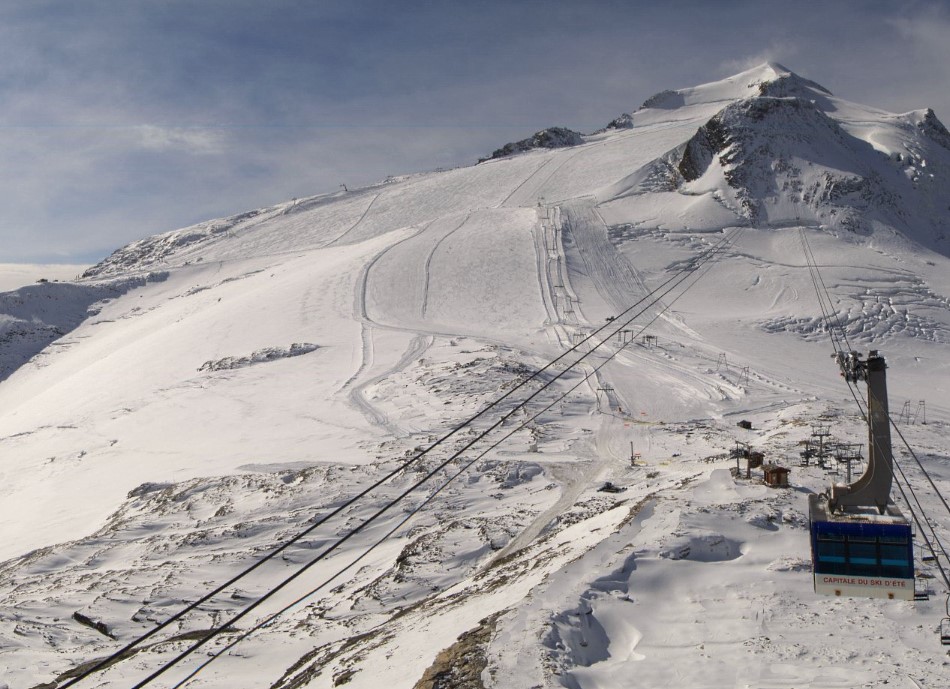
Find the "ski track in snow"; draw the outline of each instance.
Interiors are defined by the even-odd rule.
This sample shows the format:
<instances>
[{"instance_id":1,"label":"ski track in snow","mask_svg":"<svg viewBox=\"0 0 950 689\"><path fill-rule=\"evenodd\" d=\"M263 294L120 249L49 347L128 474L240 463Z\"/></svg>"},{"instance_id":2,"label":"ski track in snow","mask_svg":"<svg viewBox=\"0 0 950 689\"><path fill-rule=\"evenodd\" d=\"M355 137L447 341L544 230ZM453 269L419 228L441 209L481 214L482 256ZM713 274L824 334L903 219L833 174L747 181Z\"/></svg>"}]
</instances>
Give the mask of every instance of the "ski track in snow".
<instances>
[{"instance_id":1,"label":"ski track in snow","mask_svg":"<svg viewBox=\"0 0 950 689\"><path fill-rule=\"evenodd\" d=\"M441 245L452 235L456 232L461 230L473 215L469 213L453 228L441 236L433 245L426 257L424 267L423 287L421 305L420 309L422 318L425 319L428 306L429 287L430 279L430 267L434 256Z\"/></svg>"},{"instance_id":2,"label":"ski track in snow","mask_svg":"<svg viewBox=\"0 0 950 689\"><path fill-rule=\"evenodd\" d=\"M553 290L549 266L552 260L546 245L546 229L542 223L538 223L533 230L536 259L536 274L538 286L544 305L546 317L546 323L550 324L555 331L558 318L558 314L554 303ZM559 342L561 337L558 332L556 336Z\"/></svg>"},{"instance_id":3,"label":"ski track in snow","mask_svg":"<svg viewBox=\"0 0 950 689\"><path fill-rule=\"evenodd\" d=\"M559 161L553 157L540 166L508 195L499 205L501 207L508 205L512 198L528 184L532 179L543 171L545 167L553 164L554 169L535 187L536 191L543 190L545 185L550 181L553 176L576 157L582 153L586 147L582 147L582 149L570 155L564 161ZM524 203L515 205L520 206L527 205Z\"/></svg>"},{"instance_id":4,"label":"ski track in snow","mask_svg":"<svg viewBox=\"0 0 950 689\"><path fill-rule=\"evenodd\" d=\"M892 410L926 400L927 423L898 422L938 485L950 491L950 446L947 441L950 261L944 240L946 209L950 154L922 112L895 117L842 101L768 63L729 80L660 95L632 116L633 129L601 132L576 148L539 151L467 168L395 178L386 184L284 204L144 240L104 264L106 275L141 274L161 262L168 278L118 295L75 329L1 382L0 507L12 543L28 554L0 563L0 688L31 689L84 661L105 655L294 533L478 410L649 292L737 222L724 208L756 207L761 216L655 327L658 343L609 341L530 405L521 422L586 375L585 384L521 429L512 420L461 458L514 430L366 559L209 668L194 686L379 689L625 689L629 687L940 687L946 685L946 655L935 634L946 595L931 563L917 563L928 601L822 598L812 592L805 497L841 478L797 460L814 423L831 423L836 441L866 442L866 430L827 356L827 337L794 229L805 228L825 285L854 343L885 350ZM191 635L220 622L373 513L418 477L401 476L288 550L261 573L170 630ZM357 556L429 493L418 492L291 587L287 599L303 594ZM322 354L194 378L199 363L294 342L315 342ZM766 488L758 478L733 477L729 449L746 441L791 470L789 490ZM184 647L163 641L91 681L104 689L125 689ZM8 298L22 322L39 322L44 286ZM492 276L474 299L452 301L436 290L471 285L467 268ZM454 453L511 406L462 430L438 452ZM715 116L731 137L728 151L696 133ZM921 497L938 532L950 526L936 495ZM56 544L43 521L56 517L73 540ZM805 140L789 136L788 123L807 125ZM508 400L511 405L538 389L535 381ZM599 491L608 479L624 491Z\"/></svg>"},{"instance_id":5,"label":"ski track in snow","mask_svg":"<svg viewBox=\"0 0 950 689\"><path fill-rule=\"evenodd\" d=\"M332 246L340 242L345 237L361 225L364 220L368 215L375 204L382 194L377 192L373 197L361 215L353 224L332 240L327 243L326 246Z\"/></svg>"},{"instance_id":6,"label":"ski track in snow","mask_svg":"<svg viewBox=\"0 0 950 689\"><path fill-rule=\"evenodd\" d=\"M606 226L593 208L576 202L564 206L565 220L562 224L563 231L567 231L576 247L577 252L584 262L587 274L591 276L598 291L617 314L628 308L633 295L639 295L643 289L643 282L629 262L607 241ZM662 302L656 302L659 309L663 309Z\"/></svg>"},{"instance_id":7,"label":"ski track in snow","mask_svg":"<svg viewBox=\"0 0 950 689\"><path fill-rule=\"evenodd\" d=\"M386 247L378 253L362 267L356 282L357 286L355 298L355 313L361 324L361 359L358 368L342 385L341 390L351 386L363 373L370 364L369 360L372 354L371 344L367 332L368 327L383 327L371 319L368 314L367 301L367 287L370 272L375 264L387 253L399 245L424 232L428 226L424 226L414 233L402 238Z\"/></svg>"},{"instance_id":8,"label":"ski track in snow","mask_svg":"<svg viewBox=\"0 0 950 689\"><path fill-rule=\"evenodd\" d=\"M432 336L419 334L412 339L407 349L396 363L388 369L360 383L353 386L349 393L348 397L352 404L362 412L371 423L384 429L394 437L402 437L407 435L404 430L391 423L387 416L371 404L365 397L366 388L394 374L401 372L411 363L423 355L432 344L433 340ZM372 339L372 330L367 329L368 337Z\"/></svg>"}]
</instances>

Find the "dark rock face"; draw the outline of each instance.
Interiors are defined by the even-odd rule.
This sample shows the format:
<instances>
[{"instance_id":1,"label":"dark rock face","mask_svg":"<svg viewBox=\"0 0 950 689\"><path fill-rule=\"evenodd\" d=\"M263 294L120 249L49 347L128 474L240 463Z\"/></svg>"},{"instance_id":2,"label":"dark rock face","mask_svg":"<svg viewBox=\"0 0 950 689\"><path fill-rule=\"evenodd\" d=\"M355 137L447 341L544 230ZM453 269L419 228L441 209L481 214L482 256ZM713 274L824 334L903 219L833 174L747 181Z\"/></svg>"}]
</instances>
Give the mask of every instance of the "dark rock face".
<instances>
[{"instance_id":1,"label":"dark rock face","mask_svg":"<svg viewBox=\"0 0 950 689\"><path fill-rule=\"evenodd\" d=\"M943 124L936 116L933 110L928 108L921 122L917 125L919 130L926 136L946 149L950 150L950 133Z\"/></svg>"},{"instance_id":2,"label":"dark rock face","mask_svg":"<svg viewBox=\"0 0 950 689\"><path fill-rule=\"evenodd\" d=\"M613 131L631 129L634 127L634 123L632 115L628 113L624 113L611 121L604 127L593 132L592 135L598 135Z\"/></svg>"},{"instance_id":3,"label":"dark rock face","mask_svg":"<svg viewBox=\"0 0 950 689\"><path fill-rule=\"evenodd\" d=\"M703 125L684 147L677 169L686 183L700 178L715 160L722 166L725 180L735 190L743 214L753 220L759 214L759 200L785 193L793 200L815 200L836 185L839 199L846 193L862 194L866 185L858 160L871 153L868 145L850 136L810 98L762 96L743 100L729 105ZM800 171L792 161L798 157L837 169L851 167L849 178L852 188L856 178L862 189L846 188L842 179L828 180L829 189L804 189Z\"/></svg>"},{"instance_id":4,"label":"dark rock face","mask_svg":"<svg viewBox=\"0 0 950 689\"><path fill-rule=\"evenodd\" d=\"M685 104L685 99L683 95L677 91L671 90L666 90L649 97L640 107L640 109L674 109L680 107Z\"/></svg>"},{"instance_id":5,"label":"dark rock face","mask_svg":"<svg viewBox=\"0 0 950 689\"><path fill-rule=\"evenodd\" d=\"M88 616L79 611L73 612L73 619L83 625L91 628L97 631L101 634L109 638L114 639L115 637L107 625L103 622L99 620L93 620Z\"/></svg>"},{"instance_id":6,"label":"dark rock face","mask_svg":"<svg viewBox=\"0 0 950 689\"><path fill-rule=\"evenodd\" d=\"M532 137L515 142L506 144L501 148L494 151L489 158L480 158L479 162L507 157L519 153L541 148L551 149L575 146L583 143L583 136L578 132L562 127L552 127L535 133Z\"/></svg>"},{"instance_id":7,"label":"dark rock face","mask_svg":"<svg viewBox=\"0 0 950 689\"><path fill-rule=\"evenodd\" d=\"M770 218L774 209L780 218L791 208L834 230L867 235L879 224L894 228L927 247L945 254L949 226L945 214L931 212L949 207L950 197L942 180L946 179L950 133L929 109L897 117L894 125L916 141L902 154L889 154L876 149L828 114L835 109L823 88L792 75L760 84L758 91L770 94L735 101L710 118L669 160L676 170L671 178L679 188L699 180L715 166L719 168L709 181L712 186L719 174L732 191L720 197L733 211L752 222ZM706 190L708 186L701 182L697 190Z\"/></svg>"},{"instance_id":8,"label":"dark rock face","mask_svg":"<svg viewBox=\"0 0 950 689\"><path fill-rule=\"evenodd\" d=\"M789 73L778 78L760 83L758 87L760 95L771 98L798 99L805 103L811 103L824 112L832 112L836 110L836 105L829 97L833 95L829 90L814 82L803 78L793 73Z\"/></svg>"},{"instance_id":9,"label":"dark rock face","mask_svg":"<svg viewBox=\"0 0 950 689\"><path fill-rule=\"evenodd\" d=\"M207 361L198 368L198 372L211 372L241 368L282 359L304 355L317 350L320 346L310 343L293 343L289 348L277 347L271 347L258 350L247 356L237 357L226 357L222 359Z\"/></svg>"},{"instance_id":10,"label":"dark rock face","mask_svg":"<svg viewBox=\"0 0 950 689\"><path fill-rule=\"evenodd\" d=\"M686 145L682 158L677 168L685 181L689 182L699 178L706 171L714 156L724 151L731 142L730 135L719 114L714 117L701 127Z\"/></svg>"},{"instance_id":11,"label":"dark rock face","mask_svg":"<svg viewBox=\"0 0 950 689\"><path fill-rule=\"evenodd\" d=\"M605 126L605 130L618 129L616 130L633 128L633 119L631 115L627 113L623 113Z\"/></svg>"}]
</instances>

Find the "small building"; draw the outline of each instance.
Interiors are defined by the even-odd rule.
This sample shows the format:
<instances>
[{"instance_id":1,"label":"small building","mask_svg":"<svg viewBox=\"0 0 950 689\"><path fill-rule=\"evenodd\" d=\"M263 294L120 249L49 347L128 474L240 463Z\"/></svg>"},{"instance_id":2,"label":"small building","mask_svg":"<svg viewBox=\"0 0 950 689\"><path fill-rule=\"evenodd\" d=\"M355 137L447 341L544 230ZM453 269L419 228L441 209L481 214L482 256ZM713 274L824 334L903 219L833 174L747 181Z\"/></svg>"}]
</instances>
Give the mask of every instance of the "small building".
<instances>
[{"instance_id":1,"label":"small building","mask_svg":"<svg viewBox=\"0 0 950 689\"><path fill-rule=\"evenodd\" d=\"M736 425L741 428L748 430L751 430L753 427L751 421L745 420L740 420Z\"/></svg>"},{"instance_id":2,"label":"small building","mask_svg":"<svg viewBox=\"0 0 950 689\"><path fill-rule=\"evenodd\" d=\"M764 480L767 485L774 487L788 487L788 479L789 469L787 468L772 464L763 466Z\"/></svg>"},{"instance_id":3,"label":"small building","mask_svg":"<svg viewBox=\"0 0 950 689\"><path fill-rule=\"evenodd\" d=\"M759 451L751 451L748 456L748 465L749 469L753 469L758 468L763 466L764 462L764 453Z\"/></svg>"}]
</instances>

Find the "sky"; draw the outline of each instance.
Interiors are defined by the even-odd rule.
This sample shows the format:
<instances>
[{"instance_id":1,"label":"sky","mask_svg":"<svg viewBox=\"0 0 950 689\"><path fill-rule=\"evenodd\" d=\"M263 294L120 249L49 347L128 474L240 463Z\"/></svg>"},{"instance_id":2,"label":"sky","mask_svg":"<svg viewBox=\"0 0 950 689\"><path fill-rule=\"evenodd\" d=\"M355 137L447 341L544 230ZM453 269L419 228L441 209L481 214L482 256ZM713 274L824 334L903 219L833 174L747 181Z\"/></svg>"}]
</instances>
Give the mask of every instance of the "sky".
<instances>
[{"instance_id":1,"label":"sky","mask_svg":"<svg viewBox=\"0 0 950 689\"><path fill-rule=\"evenodd\" d=\"M0 0L0 262L93 263L130 241L206 220L298 198L376 182L392 175L469 164L504 144L553 125L590 133L660 91L714 81L772 59L846 99L900 113L930 106L946 124L950 117L950 0L720 1L560 0L387 0Z\"/></svg>"}]
</instances>

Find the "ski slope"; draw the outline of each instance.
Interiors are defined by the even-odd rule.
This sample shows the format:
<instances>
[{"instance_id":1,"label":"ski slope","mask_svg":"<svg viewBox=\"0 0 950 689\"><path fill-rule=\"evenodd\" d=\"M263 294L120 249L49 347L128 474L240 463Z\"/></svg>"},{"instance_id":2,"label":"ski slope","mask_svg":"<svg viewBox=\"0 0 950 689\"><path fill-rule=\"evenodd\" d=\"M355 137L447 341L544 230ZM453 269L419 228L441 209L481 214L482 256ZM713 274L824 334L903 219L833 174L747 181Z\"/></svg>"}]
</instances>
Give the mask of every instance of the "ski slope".
<instances>
[{"instance_id":1,"label":"ski slope","mask_svg":"<svg viewBox=\"0 0 950 689\"><path fill-rule=\"evenodd\" d=\"M293 573L444 460L455 458L434 477L202 651L153 683L171 688L260 619L306 597L196 675L187 686L536 688L943 686L946 656L935 633L947 594L932 565L920 564L928 601L827 599L812 593L806 502L835 478L816 466L798 467L800 445L821 421L842 441L863 442L867 432L836 368L802 241L810 247L838 319L858 350L879 349L888 359L892 415L925 401L926 419L901 418L901 429L944 493L950 490L950 375L950 254L946 242L950 150L932 113L891 114L849 103L776 64L766 64L723 81L659 94L630 116L630 128L608 128L568 148L538 150L454 170L397 177L366 188L300 199L152 237L122 248L74 282L25 286L0 296L2 316L0 414L0 687L34 689L122 647L429 446L424 458L127 659L77 685L120 688L132 685ZM730 473L737 439L792 469L790 489L773 489ZM907 459L907 471L937 529L950 529L950 516ZM669 280L725 240L716 258L669 289ZM502 404L465 423L506 393ZM625 490L602 493L606 480Z\"/></svg>"}]
</instances>

